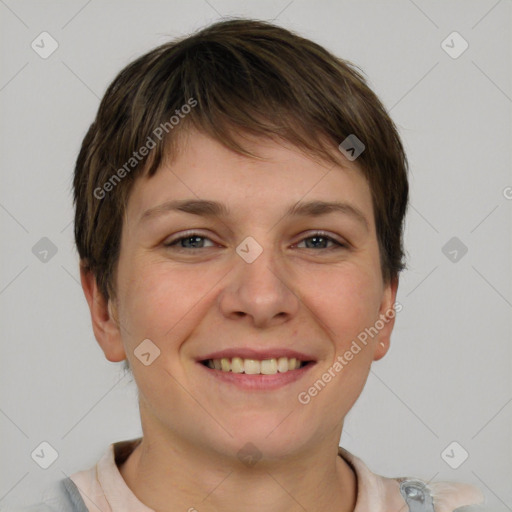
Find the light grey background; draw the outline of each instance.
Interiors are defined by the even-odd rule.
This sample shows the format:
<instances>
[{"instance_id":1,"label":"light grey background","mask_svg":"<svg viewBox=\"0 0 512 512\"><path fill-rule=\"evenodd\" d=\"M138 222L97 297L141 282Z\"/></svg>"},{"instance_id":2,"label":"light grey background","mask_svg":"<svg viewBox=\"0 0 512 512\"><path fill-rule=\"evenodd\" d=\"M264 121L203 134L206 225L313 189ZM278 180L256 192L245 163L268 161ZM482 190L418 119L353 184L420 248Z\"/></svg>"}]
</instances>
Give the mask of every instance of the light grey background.
<instances>
[{"instance_id":1,"label":"light grey background","mask_svg":"<svg viewBox=\"0 0 512 512\"><path fill-rule=\"evenodd\" d=\"M398 295L404 310L398 314L390 353L374 365L363 394L347 418L341 444L364 460L373 471L388 476L412 475L426 479L466 481L482 486L492 511L512 510L512 319L511 26L511 0L411 1L229 1L225 0L159 1L26 1L0 0L1 68L0 89L1 157L0 219L2 234L0 297L2 336L0 415L1 446L0 505L33 503L48 483L93 465L111 442L139 436L140 429L134 384L119 365L106 361L93 336L88 308L79 283L78 260L73 241L71 181L76 154L106 87L125 64L156 45L199 28L223 16L236 15L272 20L326 46L338 55L359 65L399 126L410 161L411 204L407 220L406 241L409 269L402 274ZM51 444L60 456L47 470L41 469L30 456L43 440ZM30 46L43 30L49 32L60 46L48 59L42 59ZM455 440L470 454L458 469L452 469L440 455ZM459 58L449 56L440 44L455 30L470 44ZM454 236L467 246L468 253L453 263L441 249ZM45 264L33 254L32 247L46 236L58 250ZM461 457L457 447L451 459ZM460 49L460 41L448 44Z\"/></svg>"}]
</instances>

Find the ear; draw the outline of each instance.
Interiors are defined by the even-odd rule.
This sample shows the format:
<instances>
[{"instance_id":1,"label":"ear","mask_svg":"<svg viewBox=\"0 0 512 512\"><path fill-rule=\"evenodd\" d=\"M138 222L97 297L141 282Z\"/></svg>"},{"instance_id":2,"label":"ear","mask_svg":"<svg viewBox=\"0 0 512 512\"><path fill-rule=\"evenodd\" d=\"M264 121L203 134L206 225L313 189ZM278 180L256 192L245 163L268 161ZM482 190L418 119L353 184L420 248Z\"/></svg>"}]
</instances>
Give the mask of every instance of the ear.
<instances>
[{"instance_id":1,"label":"ear","mask_svg":"<svg viewBox=\"0 0 512 512\"><path fill-rule=\"evenodd\" d=\"M377 361L383 357L388 352L390 345L390 338L394 326L396 314L400 309L395 310L394 305L396 301L396 297L399 279L398 276L384 286L383 296L379 310L379 320L381 320L384 325L379 331L374 340L374 356L373 360Z\"/></svg>"},{"instance_id":2,"label":"ear","mask_svg":"<svg viewBox=\"0 0 512 512\"><path fill-rule=\"evenodd\" d=\"M96 279L92 271L88 270L84 264L80 262L80 275L82 287L90 310L94 334L97 341L104 353L107 360L114 362L118 362L126 359L126 356L120 333L119 323L116 317L115 305L109 300L107 301L99 289L97 285Z\"/></svg>"}]
</instances>

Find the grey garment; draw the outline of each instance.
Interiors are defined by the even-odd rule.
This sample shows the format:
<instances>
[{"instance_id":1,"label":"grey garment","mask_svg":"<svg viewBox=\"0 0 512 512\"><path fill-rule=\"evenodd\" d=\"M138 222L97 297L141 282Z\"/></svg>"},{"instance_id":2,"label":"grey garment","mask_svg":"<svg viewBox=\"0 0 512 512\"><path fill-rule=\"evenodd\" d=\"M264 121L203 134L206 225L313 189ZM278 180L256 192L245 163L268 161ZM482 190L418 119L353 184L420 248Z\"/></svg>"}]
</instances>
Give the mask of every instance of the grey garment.
<instances>
[{"instance_id":1,"label":"grey garment","mask_svg":"<svg viewBox=\"0 0 512 512\"><path fill-rule=\"evenodd\" d=\"M0 512L89 512L85 504L75 483L69 477L59 481L51 488L44 493L43 502L20 508L6 508L0 507Z\"/></svg>"}]
</instances>

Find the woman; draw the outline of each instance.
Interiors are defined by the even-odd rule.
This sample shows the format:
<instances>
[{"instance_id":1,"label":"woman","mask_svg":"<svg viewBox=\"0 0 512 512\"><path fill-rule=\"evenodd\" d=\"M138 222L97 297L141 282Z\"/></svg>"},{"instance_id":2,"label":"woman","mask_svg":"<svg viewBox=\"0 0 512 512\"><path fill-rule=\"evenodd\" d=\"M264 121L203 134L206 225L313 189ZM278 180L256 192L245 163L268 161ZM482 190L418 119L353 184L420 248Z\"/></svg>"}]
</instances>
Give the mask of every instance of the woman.
<instances>
[{"instance_id":1,"label":"woman","mask_svg":"<svg viewBox=\"0 0 512 512\"><path fill-rule=\"evenodd\" d=\"M46 502L50 509L149 512L234 510L376 512L384 511L445 512L483 502L481 491L469 485L377 476L358 458L339 446L344 419L363 389L372 364L386 355L397 311L396 293L403 264L403 225L408 199L407 162L397 129L356 68L308 40L267 22L236 19L216 23L193 35L158 47L127 66L113 81L84 140L76 164L74 182L76 244L79 252L82 286L90 308L94 334L108 361L126 361L138 387L143 438L112 444L95 467L72 474Z\"/></svg>"}]
</instances>

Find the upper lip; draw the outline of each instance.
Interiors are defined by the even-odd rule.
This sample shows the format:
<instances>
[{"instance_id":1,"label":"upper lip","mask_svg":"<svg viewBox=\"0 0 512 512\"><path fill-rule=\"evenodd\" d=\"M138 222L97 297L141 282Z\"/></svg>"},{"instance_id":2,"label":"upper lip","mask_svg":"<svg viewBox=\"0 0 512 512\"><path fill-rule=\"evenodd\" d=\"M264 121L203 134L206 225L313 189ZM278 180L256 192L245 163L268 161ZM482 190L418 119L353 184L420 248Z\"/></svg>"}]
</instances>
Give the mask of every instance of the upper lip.
<instances>
[{"instance_id":1,"label":"upper lip","mask_svg":"<svg viewBox=\"0 0 512 512\"><path fill-rule=\"evenodd\" d=\"M276 359L281 357L294 358L303 361L315 361L315 358L307 354L293 350L282 348L259 350L240 347L242 348L230 348L215 352L209 353L204 356L199 357L197 361L203 361L211 359L217 359L239 357L245 359L252 359L261 360Z\"/></svg>"}]
</instances>

